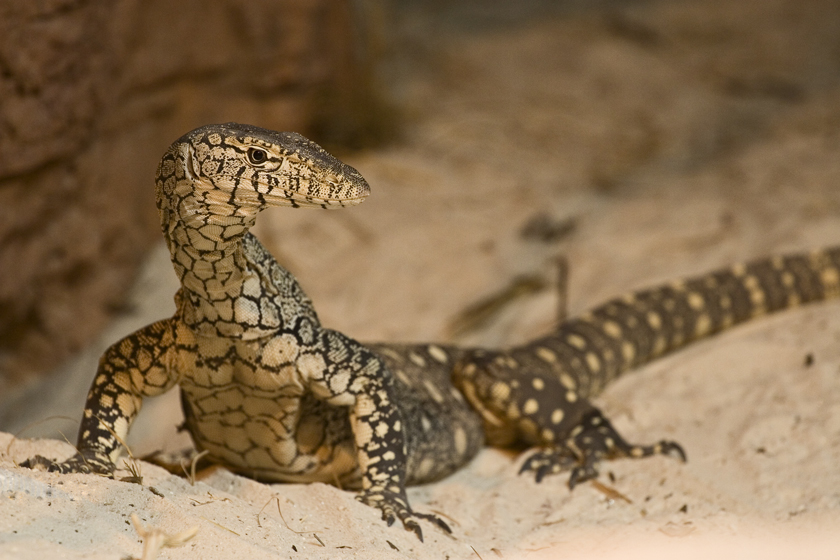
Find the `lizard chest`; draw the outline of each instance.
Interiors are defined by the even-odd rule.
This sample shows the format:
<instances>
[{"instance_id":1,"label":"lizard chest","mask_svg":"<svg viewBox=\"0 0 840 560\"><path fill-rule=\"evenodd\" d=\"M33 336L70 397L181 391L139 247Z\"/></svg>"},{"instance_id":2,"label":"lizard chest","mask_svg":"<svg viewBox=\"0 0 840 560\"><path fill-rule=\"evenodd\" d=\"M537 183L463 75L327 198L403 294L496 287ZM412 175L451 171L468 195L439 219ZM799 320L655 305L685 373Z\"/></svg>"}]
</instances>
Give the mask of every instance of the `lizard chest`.
<instances>
[{"instance_id":1,"label":"lizard chest","mask_svg":"<svg viewBox=\"0 0 840 560\"><path fill-rule=\"evenodd\" d=\"M301 369L300 348L292 335L280 335L266 340L248 341L199 337L196 343L195 362L183 374L180 382L186 425L197 448L208 451L213 459L235 470L256 478L266 480L298 481L333 480L356 476L353 439L346 410L325 405L307 389Z\"/></svg>"},{"instance_id":2,"label":"lizard chest","mask_svg":"<svg viewBox=\"0 0 840 560\"><path fill-rule=\"evenodd\" d=\"M216 459L235 467L259 466L265 468L287 464L298 454L293 436L300 416L300 399L305 392L303 383L295 365L296 347L279 337L268 342L199 337L196 344L195 361L191 368L183 373L180 384L187 426L198 448L208 450Z\"/></svg>"}]
</instances>

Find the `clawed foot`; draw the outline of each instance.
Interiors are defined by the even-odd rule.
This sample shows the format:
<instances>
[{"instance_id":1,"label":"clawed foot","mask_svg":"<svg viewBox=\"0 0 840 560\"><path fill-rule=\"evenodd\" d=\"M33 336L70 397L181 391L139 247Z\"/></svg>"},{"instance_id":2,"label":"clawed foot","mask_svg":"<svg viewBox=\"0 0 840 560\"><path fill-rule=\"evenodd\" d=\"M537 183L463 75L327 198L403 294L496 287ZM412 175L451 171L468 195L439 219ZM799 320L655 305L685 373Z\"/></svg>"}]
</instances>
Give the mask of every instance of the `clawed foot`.
<instances>
[{"instance_id":1,"label":"clawed foot","mask_svg":"<svg viewBox=\"0 0 840 560\"><path fill-rule=\"evenodd\" d=\"M78 453L66 460L60 462L38 455L20 463L22 467L39 470L45 470L49 472L57 472L65 474L72 473L85 473L98 474L113 477L115 466L106 456L97 454L93 451L89 452Z\"/></svg>"},{"instance_id":2,"label":"clawed foot","mask_svg":"<svg viewBox=\"0 0 840 560\"><path fill-rule=\"evenodd\" d=\"M529 472L534 473L536 481L540 482L545 476L572 469L568 484L571 490L579 483L596 478L598 474L598 463L602 460L621 458L640 458L658 454L675 456L685 463L686 454L680 445L675 442L664 440L649 446L632 445L625 441L597 408L585 416L578 427L573 430L570 437L561 445L541 449L533 453L523 464L520 473Z\"/></svg>"},{"instance_id":3,"label":"clawed foot","mask_svg":"<svg viewBox=\"0 0 840 560\"><path fill-rule=\"evenodd\" d=\"M402 523L405 529L414 532L420 541L423 542L423 536L418 520L423 519L433 523L448 533L452 532L449 526L441 519L435 515L414 512L409 505L404 491L395 491L380 488L365 490L356 498L363 503L381 510L383 519L390 527L398 518Z\"/></svg>"}]
</instances>

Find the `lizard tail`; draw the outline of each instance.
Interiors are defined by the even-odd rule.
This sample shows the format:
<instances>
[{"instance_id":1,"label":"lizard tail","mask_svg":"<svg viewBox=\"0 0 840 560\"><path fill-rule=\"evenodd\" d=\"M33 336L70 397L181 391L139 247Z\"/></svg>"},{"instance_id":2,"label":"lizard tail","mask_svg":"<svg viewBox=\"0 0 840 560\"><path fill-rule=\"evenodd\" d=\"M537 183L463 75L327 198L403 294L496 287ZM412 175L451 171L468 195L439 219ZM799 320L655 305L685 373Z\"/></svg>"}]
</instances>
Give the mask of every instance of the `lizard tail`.
<instances>
[{"instance_id":1,"label":"lizard tail","mask_svg":"<svg viewBox=\"0 0 840 560\"><path fill-rule=\"evenodd\" d=\"M581 398L595 395L608 383L625 371L693 342L759 316L807 303L840 296L840 247L804 253L761 259L629 294L611 300L578 317L562 322L555 332L509 351L509 356L520 365L543 371L548 367L566 385L573 386Z\"/></svg>"}]
</instances>

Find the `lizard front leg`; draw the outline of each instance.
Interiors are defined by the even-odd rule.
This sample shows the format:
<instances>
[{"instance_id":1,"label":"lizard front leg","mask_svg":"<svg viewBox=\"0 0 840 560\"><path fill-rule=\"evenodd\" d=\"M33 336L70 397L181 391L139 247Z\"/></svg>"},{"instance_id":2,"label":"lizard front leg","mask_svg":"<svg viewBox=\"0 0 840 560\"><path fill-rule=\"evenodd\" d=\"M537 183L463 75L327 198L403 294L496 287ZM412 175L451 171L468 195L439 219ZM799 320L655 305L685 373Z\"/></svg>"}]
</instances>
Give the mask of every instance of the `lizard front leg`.
<instances>
[{"instance_id":1,"label":"lizard front leg","mask_svg":"<svg viewBox=\"0 0 840 560\"><path fill-rule=\"evenodd\" d=\"M406 492L407 440L405 432L406 424L395 396L392 374L377 355L357 342L336 331L324 330L321 337L322 353L308 355L319 365L311 370L312 391L330 404L350 407L350 421L354 436L362 478L362 490L357 499L382 511L382 517L390 527L397 518L422 541L423 535L417 519L427 519L450 533L450 528L436 516L414 512L409 504Z\"/></svg>"},{"instance_id":2,"label":"lizard front leg","mask_svg":"<svg viewBox=\"0 0 840 560\"><path fill-rule=\"evenodd\" d=\"M79 431L76 454L65 461L59 462L38 455L23 462L21 466L32 468L37 466L44 467L50 471L66 473L74 472L93 473L112 476L121 445L128 433L130 427L141 407L143 398L159 395L172 387L177 381L172 365L176 351L176 324L172 318L151 324L124 338L110 347L100 359L96 375L89 391Z\"/></svg>"}]
</instances>

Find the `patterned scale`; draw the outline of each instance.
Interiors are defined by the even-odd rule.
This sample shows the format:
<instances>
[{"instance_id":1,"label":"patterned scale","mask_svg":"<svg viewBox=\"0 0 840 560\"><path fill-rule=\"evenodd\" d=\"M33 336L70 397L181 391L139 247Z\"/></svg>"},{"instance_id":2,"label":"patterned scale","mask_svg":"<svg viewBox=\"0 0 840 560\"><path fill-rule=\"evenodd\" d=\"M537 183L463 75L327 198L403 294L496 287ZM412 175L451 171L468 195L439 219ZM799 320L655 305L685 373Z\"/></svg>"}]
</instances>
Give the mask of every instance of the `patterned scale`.
<instances>
[{"instance_id":1,"label":"patterned scale","mask_svg":"<svg viewBox=\"0 0 840 560\"><path fill-rule=\"evenodd\" d=\"M321 325L313 305L292 274L279 264L249 232L259 212L270 206L340 208L361 203L371 191L360 174L302 136L232 123L201 127L175 141L159 163L156 191L161 226L181 287L176 296L177 314L144 328L110 346L101 359L87 399L79 433L77 454L61 462L37 456L23 464L61 472L85 472L113 475L122 444L144 399L180 386L187 427L196 446L213 461L246 475L269 481L322 481L360 489L359 500L380 510L389 525L398 519L422 539L420 519L450 530L437 516L414 512L407 499L405 485L439 480L467 463L484 444L537 448L522 465L539 480L549 474L571 469L570 486L596 476L599 460L667 453L685 459L681 446L668 440L645 446L628 444L588 400L624 371L695 340L765 313L840 294L840 249L759 261L615 299L561 325L555 332L522 346L504 350L469 349L430 344L363 344Z\"/></svg>"}]
</instances>

